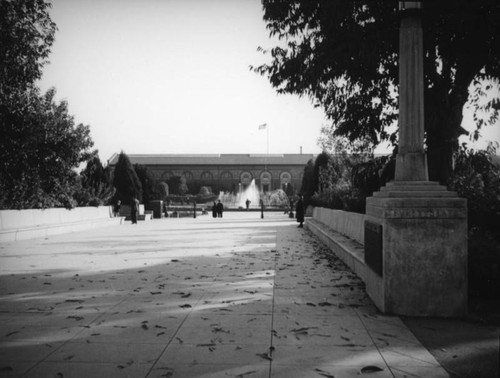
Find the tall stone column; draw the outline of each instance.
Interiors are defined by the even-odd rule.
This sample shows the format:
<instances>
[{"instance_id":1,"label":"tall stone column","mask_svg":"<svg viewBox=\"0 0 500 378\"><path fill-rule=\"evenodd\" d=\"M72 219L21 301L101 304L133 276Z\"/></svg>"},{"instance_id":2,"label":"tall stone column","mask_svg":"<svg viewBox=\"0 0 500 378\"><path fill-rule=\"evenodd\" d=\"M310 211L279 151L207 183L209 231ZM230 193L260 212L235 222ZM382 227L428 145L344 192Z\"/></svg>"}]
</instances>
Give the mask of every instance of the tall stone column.
<instances>
[{"instance_id":1,"label":"tall stone column","mask_svg":"<svg viewBox=\"0 0 500 378\"><path fill-rule=\"evenodd\" d=\"M421 8L420 2L407 2L401 2L400 9L402 15L400 31L399 54L399 141L395 179L399 181L428 181L428 174L426 156L424 150L424 107L423 36L421 20Z\"/></svg>"},{"instance_id":2,"label":"tall stone column","mask_svg":"<svg viewBox=\"0 0 500 378\"><path fill-rule=\"evenodd\" d=\"M422 12L421 1L400 1L401 16L400 33L399 143L395 179L368 198L366 205L365 242L366 284L367 292L379 309L385 313L414 316L461 316L467 312L467 220L466 201L437 183L428 181L427 161L424 146L424 92Z\"/></svg>"}]
</instances>

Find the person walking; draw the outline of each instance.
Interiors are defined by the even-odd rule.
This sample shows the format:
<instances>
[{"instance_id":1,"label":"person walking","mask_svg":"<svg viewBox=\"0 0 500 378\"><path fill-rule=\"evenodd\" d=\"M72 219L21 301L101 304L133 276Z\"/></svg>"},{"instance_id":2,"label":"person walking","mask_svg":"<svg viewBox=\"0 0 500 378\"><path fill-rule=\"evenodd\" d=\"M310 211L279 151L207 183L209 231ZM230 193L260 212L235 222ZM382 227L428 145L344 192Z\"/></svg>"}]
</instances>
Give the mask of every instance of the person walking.
<instances>
[{"instance_id":1,"label":"person walking","mask_svg":"<svg viewBox=\"0 0 500 378\"><path fill-rule=\"evenodd\" d=\"M296 219L299 224L298 228L303 228L304 216L303 196L301 195L299 195L299 199L296 205Z\"/></svg>"},{"instance_id":2,"label":"person walking","mask_svg":"<svg viewBox=\"0 0 500 378\"><path fill-rule=\"evenodd\" d=\"M115 204L113 209L114 217L118 217L120 212L121 205L121 201L119 200L117 200L116 204Z\"/></svg>"},{"instance_id":3,"label":"person walking","mask_svg":"<svg viewBox=\"0 0 500 378\"><path fill-rule=\"evenodd\" d=\"M135 197L132 198L131 207L131 218L132 224L137 224L137 215L139 206L139 202L137 198Z\"/></svg>"},{"instance_id":4,"label":"person walking","mask_svg":"<svg viewBox=\"0 0 500 378\"><path fill-rule=\"evenodd\" d=\"M248 199L247 198L245 203L246 205L246 209L248 212L249 208L251 201Z\"/></svg>"},{"instance_id":5,"label":"person walking","mask_svg":"<svg viewBox=\"0 0 500 378\"><path fill-rule=\"evenodd\" d=\"M216 218L217 216L217 203L214 201L212 208L212 214L213 218Z\"/></svg>"},{"instance_id":6,"label":"person walking","mask_svg":"<svg viewBox=\"0 0 500 378\"><path fill-rule=\"evenodd\" d=\"M217 216L220 218L224 217L223 216L223 210L224 208L222 202L219 200L217 204Z\"/></svg>"}]
</instances>

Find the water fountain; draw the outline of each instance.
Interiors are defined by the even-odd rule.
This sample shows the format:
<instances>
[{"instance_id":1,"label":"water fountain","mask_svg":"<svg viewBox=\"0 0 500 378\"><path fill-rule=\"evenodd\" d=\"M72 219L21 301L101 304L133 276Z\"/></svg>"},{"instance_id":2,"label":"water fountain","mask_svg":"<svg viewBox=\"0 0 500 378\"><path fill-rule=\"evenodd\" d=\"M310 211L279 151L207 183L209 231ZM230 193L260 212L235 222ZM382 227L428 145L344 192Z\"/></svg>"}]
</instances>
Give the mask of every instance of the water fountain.
<instances>
[{"instance_id":1,"label":"water fountain","mask_svg":"<svg viewBox=\"0 0 500 378\"><path fill-rule=\"evenodd\" d=\"M250 207L255 208L259 207L259 203L261 198L260 192L255 183L255 179L253 179L250 184L243 191L240 183L240 189L237 198L236 203L236 207L246 208L246 201L249 200L250 202Z\"/></svg>"},{"instance_id":2,"label":"water fountain","mask_svg":"<svg viewBox=\"0 0 500 378\"><path fill-rule=\"evenodd\" d=\"M218 199L221 201L225 208L231 208L235 209L239 208L246 209L246 204L247 198L250 202L249 208L260 208L260 200L262 199L266 208L271 206L280 208L288 206L288 199L282 190L276 190L270 193L262 193L256 185L254 178L249 185L245 189L240 182L238 193L220 192Z\"/></svg>"},{"instance_id":3,"label":"water fountain","mask_svg":"<svg viewBox=\"0 0 500 378\"><path fill-rule=\"evenodd\" d=\"M235 194L227 192L220 192L218 199L222 202L225 208L246 208L246 204L247 198L250 202L250 208L258 208L261 198L261 194L255 183L254 178L249 185L245 189L240 182L238 193Z\"/></svg>"}]
</instances>

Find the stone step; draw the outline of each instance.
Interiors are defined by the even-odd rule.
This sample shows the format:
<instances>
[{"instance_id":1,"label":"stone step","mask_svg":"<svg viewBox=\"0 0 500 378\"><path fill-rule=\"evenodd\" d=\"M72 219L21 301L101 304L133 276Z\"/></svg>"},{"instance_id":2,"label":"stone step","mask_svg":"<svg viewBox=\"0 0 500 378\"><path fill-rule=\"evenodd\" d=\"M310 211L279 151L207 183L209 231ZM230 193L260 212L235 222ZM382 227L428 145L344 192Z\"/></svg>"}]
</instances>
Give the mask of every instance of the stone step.
<instances>
[{"instance_id":1,"label":"stone step","mask_svg":"<svg viewBox=\"0 0 500 378\"><path fill-rule=\"evenodd\" d=\"M391 181L386 184L388 186L407 185L419 185L423 186L434 185L441 185L436 181Z\"/></svg>"},{"instance_id":2,"label":"stone step","mask_svg":"<svg viewBox=\"0 0 500 378\"><path fill-rule=\"evenodd\" d=\"M418 181L414 182L406 181L399 182L389 182L379 190L383 192L392 191L427 191L425 192L432 191L446 191L447 189L446 187L436 182Z\"/></svg>"},{"instance_id":3,"label":"stone step","mask_svg":"<svg viewBox=\"0 0 500 378\"><path fill-rule=\"evenodd\" d=\"M415 196L409 197L395 197L383 196L376 197L367 197L367 215L368 213L368 208L371 207L383 208L388 206L402 208L447 208L451 209L458 208L463 208L465 199L458 197L440 197L436 196L430 197L419 197Z\"/></svg>"},{"instance_id":4,"label":"stone step","mask_svg":"<svg viewBox=\"0 0 500 378\"><path fill-rule=\"evenodd\" d=\"M433 198L440 197L438 198L449 197L458 197L456 192L449 191L443 190L445 191L431 190L430 191L424 190L416 191L418 190L402 190L401 191L399 187L398 190L390 190L378 192L373 193L373 197L406 197L404 198L419 197L423 198L426 197Z\"/></svg>"}]
</instances>

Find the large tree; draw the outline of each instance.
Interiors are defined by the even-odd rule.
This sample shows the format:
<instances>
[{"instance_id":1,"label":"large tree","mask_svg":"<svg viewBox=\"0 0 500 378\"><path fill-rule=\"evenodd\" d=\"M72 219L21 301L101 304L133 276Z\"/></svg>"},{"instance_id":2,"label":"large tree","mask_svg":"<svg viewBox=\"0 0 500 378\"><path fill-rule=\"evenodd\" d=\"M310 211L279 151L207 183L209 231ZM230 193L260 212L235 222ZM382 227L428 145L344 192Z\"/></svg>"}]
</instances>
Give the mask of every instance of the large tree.
<instances>
[{"instance_id":1,"label":"large tree","mask_svg":"<svg viewBox=\"0 0 500 378\"><path fill-rule=\"evenodd\" d=\"M0 0L0 94L3 107L8 100L16 100L16 95L23 94L25 90L32 86L42 75L42 68L47 62L51 47L54 41L56 26L50 17L49 12L51 5L48 1L42 0Z\"/></svg>"},{"instance_id":2,"label":"large tree","mask_svg":"<svg viewBox=\"0 0 500 378\"><path fill-rule=\"evenodd\" d=\"M362 140L377 144L382 140L396 141L396 134L389 131L397 116L399 12L397 0L359 1L333 0L263 0L264 18L271 35L280 38L279 46L262 52L271 54L272 62L255 68L256 72L267 76L278 92L309 96L317 106L323 107L330 120L332 135L347 136L351 141ZM479 101L486 87L492 83L497 85L500 74L500 2L496 0L436 0L424 2L423 12L425 85L425 126L430 178L445 183L451 172L453 152L458 148L458 137L466 132L461 126L463 106L471 99L478 128L485 123L498 121L499 104L498 93L485 101ZM469 88L472 84L475 89L469 98ZM486 118L480 115L481 111L486 111Z\"/></svg>"},{"instance_id":3,"label":"large tree","mask_svg":"<svg viewBox=\"0 0 500 378\"><path fill-rule=\"evenodd\" d=\"M72 196L77 176L75 169L92 155L91 147L93 143L90 137L88 125L75 125L73 117L69 115L66 101L56 103L54 88L42 95L36 85L36 80L40 79L54 40L56 26L49 16L50 3L44 0L0 0L0 182L0 208L15 208L61 206L71 207L76 204Z\"/></svg>"},{"instance_id":4,"label":"large tree","mask_svg":"<svg viewBox=\"0 0 500 378\"><path fill-rule=\"evenodd\" d=\"M304 197L304 205L306 208L309 204L310 200L314 194L315 190L314 185L314 161L315 160L311 159L305 164L302 180L300 192Z\"/></svg>"},{"instance_id":5,"label":"large tree","mask_svg":"<svg viewBox=\"0 0 500 378\"><path fill-rule=\"evenodd\" d=\"M134 164L134 169L141 184L142 188L142 201L145 205L149 204L151 200L159 199L158 191L157 188L158 184L156 179L152 171L146 166L138 164Z\"/></svg>"},{"instance_id":6,"label":"large tree","mask_svg":"<svg viewBox=\"0 0 500 378\"><path fill-rule=\"evenodd\" d=\"M17 110L8 109L0 112L0 126L2 138L0 138L0 177L1 207L8 208L72 207L77 204L71 198L73 189L77 176L75 169L83 162L87 161L95 152L91 150L93 144L88 126L82 124L76 125L72 116L68 114L67 102L58 102L54 100L56 90L52 89L42 96L35 87L24 92L24 98L16 104Z\"/></svg>"},{"instance_id":7,"label":"large tree","mask_svg":"<svg viewBox=\"0 0 500 378\"><path fill-rule=\"evenodd\" d=\"M91 159L87 161L86 167L80 172L79 181L80 186L74 196L77 201L79 206L98 206L108 204L110 204L112 196L114 195L114 189L111 182L109 165L104 168L97 153Z\"/></svg>"}]
</instances>

